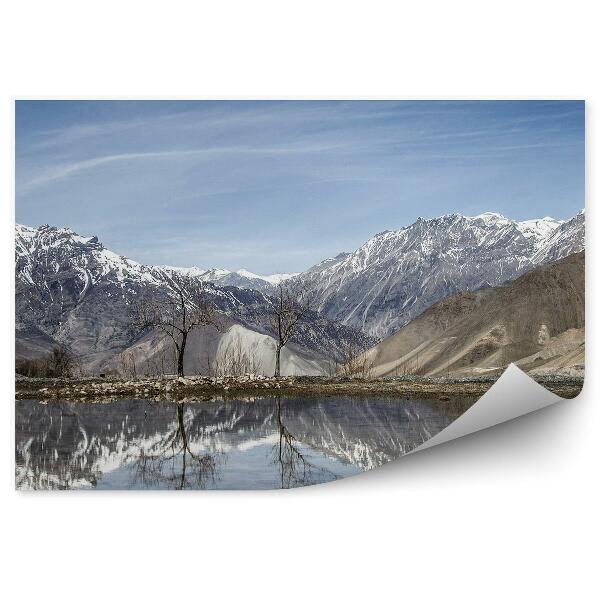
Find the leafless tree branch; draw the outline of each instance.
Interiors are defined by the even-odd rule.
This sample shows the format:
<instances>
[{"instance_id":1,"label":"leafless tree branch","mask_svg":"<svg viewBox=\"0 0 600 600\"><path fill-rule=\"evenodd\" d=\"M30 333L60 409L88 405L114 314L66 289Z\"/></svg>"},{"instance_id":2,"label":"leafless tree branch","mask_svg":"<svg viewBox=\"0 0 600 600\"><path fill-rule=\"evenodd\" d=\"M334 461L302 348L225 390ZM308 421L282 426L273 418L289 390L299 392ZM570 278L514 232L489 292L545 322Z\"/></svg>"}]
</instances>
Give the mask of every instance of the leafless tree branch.
<instances>
[{"instance_id":1,"label":"leafless tree branch","mask_svg":"<svg viewBox=\"0 0 600 600\"><path fill-rule=\"evenodd\" d=\"M188 336L192 330L211 326L217 329L222 329L222 318L221 314L210 301L205 283L193 277L169 275L164 275L164 281L167 285L167 292L158 296L146 297L133 304L133 321L135 326L142 331L154 329L160 331L171 339L177 353L177 372L179 376L184 376L184 358Z\"/></svg>"},{"instance_id":2,"label":"leafless tree branch","mask_svg":"<svg viewBox=\"0 0 600 600\"><path fill-rule=\"evenodd\" d=\"M279 377L281 368L281 350L299 331L311 310L311 290L305 282L295 279L279 282L269 315L270 324L276 335L276 348L275 377Z\"/></svg>"}]
</instances>

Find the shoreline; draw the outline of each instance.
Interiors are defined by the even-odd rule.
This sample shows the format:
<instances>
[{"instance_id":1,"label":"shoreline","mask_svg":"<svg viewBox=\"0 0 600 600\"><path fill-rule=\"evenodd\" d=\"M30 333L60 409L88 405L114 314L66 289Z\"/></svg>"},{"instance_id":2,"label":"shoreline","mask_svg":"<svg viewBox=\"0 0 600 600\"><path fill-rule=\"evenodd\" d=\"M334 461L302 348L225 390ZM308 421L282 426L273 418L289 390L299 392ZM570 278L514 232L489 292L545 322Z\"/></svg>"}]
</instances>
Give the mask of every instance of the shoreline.
<instances>
[{"instance_id":1,"label":"shoreline","mask_svg":"<svg viewBox=\"0 0 600 600\"><path fill-rule=\"evenodd\" d=\"M79 402L108 402L124 398L163 401L224 399L250 395L275 396L406 396L444 402L460 397L476 399L482 395L497 381L498 377L475 377L455 379L411 376L374 379L363 379L344 377L285 376L277 378L258 376L224 377L191 376L187 377L151 377L128 380L93 377L60 379L18 377L15 381L15 399L64 400ZM562 398L575 398L583 388L583 378L549 376L534 379L539 383Z\"/></svg>"}]
</instances>

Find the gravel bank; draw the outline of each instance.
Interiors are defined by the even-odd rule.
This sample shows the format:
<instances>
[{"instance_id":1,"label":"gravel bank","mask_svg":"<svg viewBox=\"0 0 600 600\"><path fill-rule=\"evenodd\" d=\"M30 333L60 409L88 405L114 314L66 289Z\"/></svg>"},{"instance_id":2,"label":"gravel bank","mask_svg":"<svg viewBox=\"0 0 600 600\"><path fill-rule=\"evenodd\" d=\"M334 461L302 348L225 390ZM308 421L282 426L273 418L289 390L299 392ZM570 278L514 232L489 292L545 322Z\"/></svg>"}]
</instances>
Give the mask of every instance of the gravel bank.
<instances>
[{"instance_id":1,"label":"gravel bank","mask_svg":"<svg viewBox=\"0 0 600 600\"><path fill-rule=\"evenodd\" d=\"M246 395L284 395L289 396L326 395L384 395L422 397L443 402L457 396L479 397L491 387L497 378L489 377L474 377L455 379L419 377L415 376L393 377L369 380L335 377L288 377L272 378L248 375L240 377L213 378L200 376L179 377L143 378L132 380L123 380L99 378L65 379L36 379L17 376L16 381L16 399L24 398L55 399L89 402L103 402L122 397L164 400L225 398ZM564 398L572 398L578 395L583 385L583 378L546 376L535 379L546 388Z\"/></svg>"}]
</instances>

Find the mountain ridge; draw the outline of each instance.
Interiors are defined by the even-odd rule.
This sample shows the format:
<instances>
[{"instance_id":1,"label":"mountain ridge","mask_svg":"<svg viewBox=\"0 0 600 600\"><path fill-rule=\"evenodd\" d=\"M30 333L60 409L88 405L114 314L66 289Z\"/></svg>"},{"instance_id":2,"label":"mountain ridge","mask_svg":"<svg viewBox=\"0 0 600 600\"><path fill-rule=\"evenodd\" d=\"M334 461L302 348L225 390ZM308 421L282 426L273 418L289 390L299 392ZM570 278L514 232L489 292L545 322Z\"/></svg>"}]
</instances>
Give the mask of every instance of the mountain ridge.
<instances>
[{"instance_id":1,"label":"mountain ridge","mask_svg":"<svg viewBox=\"0 0 600 600\"><path fill-rule=\"evenodd\" d=\"M396 230L388 230L375 235L353 252L341 254L323 261L299 275L315 292L317 309L326 316L381 338L386 337L410 321L438 300L454 293L497 285L510 280L544 262L550 262L574 252L583 250L585 223L583 211L566 221L559 221L550 217L517 222L494 212L470 217L455 213L429 219L420 218L410 225Z\"/></svg>"},{"instance_id":2,"label":"mountain ridge","mask_svg":"<svg viewBox=\"0 0 600 600\"><path fill-rule=\"evenodd\" d=\"M268 275L259 275L242 268L235 271L213 267L206 269L196 266L187 267L164 265L147 265L110 251L98 240L97 236L82 236L68 227L62 227L46 225L42 225L36 228L21 224L15 224L17 244L20 237L31 238L44 231L54 231L60 235L69 236L83 244L96 243L100 246L99 251L103 251L109 260L116 263L119 259L127 263L130 267L141 271L146 269L162 271L197 277L203 281L214 283L223 286L232 286L264 291L273 291L277 284L295 276L299 273L279 273Z\"/></svg>"},{"instance_id":3,"label":"mountain ridge","mask_svg":"<svg viewBox=\"0 0 600 600\"><path fill-rule=\"evenodd\" d=\"M143 335L133 326L129 308L140 295L165 294L168 278L174 274L164 268L143 265L106 249L95 236L89 237L80 236L69 229L42 226L36 230L17 225L15 246L16 328L16 356L23 359L41 357L56 345L66 345L90 372L116 368L123 353L128 353L142 367L150 361L169 353L169 344L155 332ZM229 339L248 341L250 347L260 349L262 359L269 348L268 340L273 336L266 317L269 313L272 298L259 290L227 286L220 287L205 281L205 290L211 302L226 318L227 331L194 331L190 338L185 362L187 371L206 372L207 364L230 348ZM311 374L319 374L331 352L345 340L367 339L363 334L342 325L330 322L315 313L309 313L305 328L290 345L284 354L284 373L297 373L300 365ZM237 324L249 333L232 337L230 330Z\"/></svg>"},{"instance_id":4,"label":"mountain ridge","mask_svg":"<svg viewBox=\"0 0 600 600\"><path fill-rule=\"evenodd\" d=\"M15 268L17 303L17 356L40 355L54 343L72 345L74 350L83 355L96 354L90 364L95 369L114 361L114 354L133 347L135 334L125 318L125 307L143 289L161 289L166 277L175 274L198 278L206 282L212 298L223 310L243 315L231 321L255 333L231 334L230 338L241 339L264 352L270 343L263 336L272 334L259 321L278 280L296 277L310 286L315 298L314 326L306 339L290 347L295 354L289 358L293 364L307 364L317 355L323 357L331 354L330 350L361 332L361 345L373 337L384 338L405 325L439 300L460 292L498 286L538 266L584 249L585 216L583 211L564 222L548 217L517 222L494 212L470 217L454 213L431 219L422 218L403 228L379 233L353 252L344 252L320 262L301 274L262 276L241 269L235 272L225 270L145 265L109 250L94 236L81 236L69 228L15 226ZM196 339L197 349L206 341L216 353L223 343L209 336L209 340ZM145 351L157 352L157 343L146 340ZM321 315L328 322L325 328L318 324ZM192 368L201 369L197 357ZM319 339L319 334L327 337L326 343Z\"/></svg>"}]
</instances>

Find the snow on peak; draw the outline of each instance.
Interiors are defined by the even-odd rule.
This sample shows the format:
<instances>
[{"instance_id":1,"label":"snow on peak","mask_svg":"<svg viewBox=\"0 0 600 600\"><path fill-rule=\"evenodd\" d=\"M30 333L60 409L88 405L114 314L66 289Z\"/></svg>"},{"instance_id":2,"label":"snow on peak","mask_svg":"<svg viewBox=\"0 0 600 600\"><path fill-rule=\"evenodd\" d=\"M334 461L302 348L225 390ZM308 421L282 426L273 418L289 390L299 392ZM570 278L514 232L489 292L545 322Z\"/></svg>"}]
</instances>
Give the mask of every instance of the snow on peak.
<instances>
[{"instance_id":1,"label":"snow on peak","mask_svg":"<svg viewBox=\"0 0 600 600\"><path fill-rule=\"evenodd\" d=\"M205 274L207 271L196 266L188 267L180 267L165 265L158 265L157 268L168 272L175 273L186 276L197 276L199 277Z\"/></svg>"},{"instance_id":2,"label":"snow on peak","mask_svg":"<svg viewBox=\"0 0 600 600\"><path fill-rule=\"evenodd\" d=\"M486 212L480 214L473 218L499 218L504 219L505 217L501 214L496 212L490 211L484 211Z\"/></svg>"},{"instance_id":3,"label":"snow on peak","mask_svg":"<svg viewBox=\"0 0 600 600\"><path fill-rule=\"evenodd\" d=\"M517 228L526 238L534 237L538 239L542 239L547 237L558 227L563 223L563 222L547 216L539 219L533 219L517 222L516 223Z\"/></svg>"},{"instance_id":4,"label":"snow on peak","mask_svg":"<svg viewBox=\"0 0 600 600\"><path fill-rule=\"evenodd\" d=\"M215 282L227 279L231 283L231 277L236 275L245 279L263 281L275 285L285 280L297 275L297 273L287 274L259 275L245 269L241 269L234 271L219 268L203 269L195 266L191 267L179 267L164 265L155 267L168 272L177 273L185 276L198 277L204 281ZM233 285L239 285L234 280Z\"/></svg>"},{"instance_id":5,"label":"snow on peak","mask_svg":"<svg viewBox=\"0 0 600 600\"><path fill-rule=\"evenodd\" d=\"M294 273L279 273L262 277L267 281L271 283L276 284L295 277L301 273L296 272Z\"/></svg>"},{"instance_id":6,"label":"snow on peak","mask_svg":"<svg viewBox=\"0 0 600 600\"><path fill-rule=\"evenodd\" d=\"M258 278L262 279L264 278L260 276L245 269L240 269L235 272L240 276L252 279L256 279Z\"/></svg>"},{"instance_id":7,"label":"snow on peak","mask_svg":"<svg viewBox=\"0 0 600 600\"><path fill-rule=\"evenodd\" d=\"M260 279L269 283L276 285L286 280L296 276L299 273L280 273L269 275L259 275L251 272L244 269L241 269L235 272L241 276L250 279Z\"/></svg>"},{"instance_id":8,"label":"snow on peak","mask_svg":"<svg viewBox=\"0 0 600 600\"><path fill-rule=\"evenodd\" d=\"M15 230L16 236L29 241L35 237L37 230L34 228L19 224L15 224Z\"/></svg>"},{"instance_id":9,"label":"snow on peak","mask_svg":"<svg viewBox=\"0 0 600 600\"><path fill-rule=\"evenodd\" d=\"M484 222L486 226L491 225L497 223L508 223L513 222L503 215L499 213L493 212L488 211L471 218L474 220L480 220Z\"/></svg>"}]
</instances>

